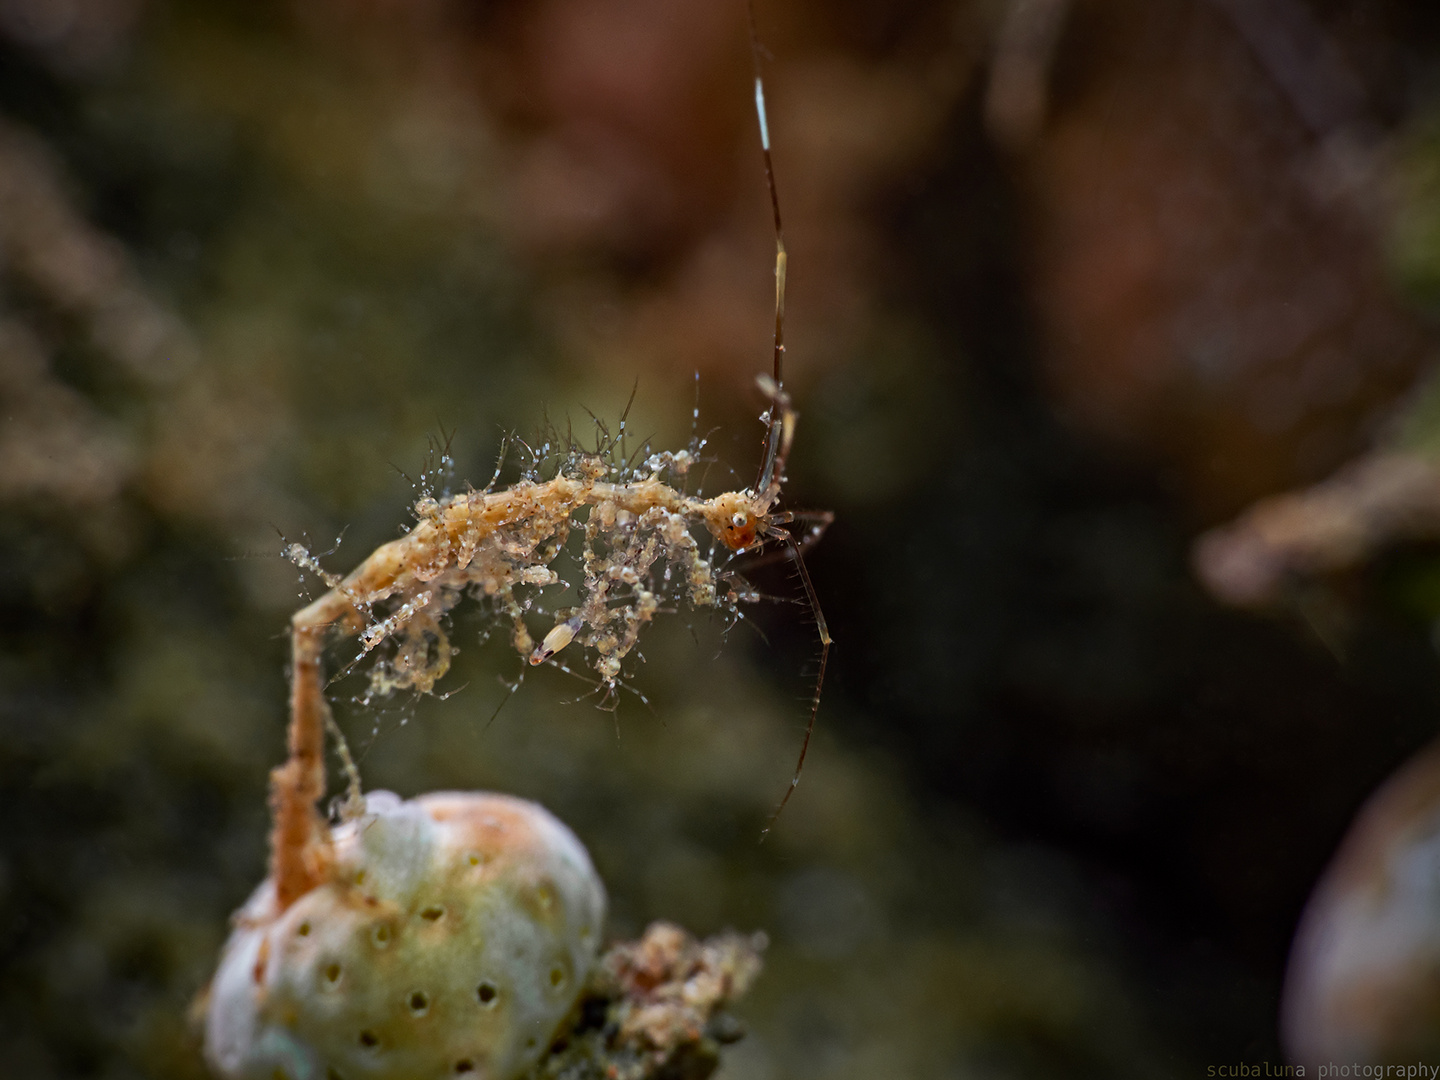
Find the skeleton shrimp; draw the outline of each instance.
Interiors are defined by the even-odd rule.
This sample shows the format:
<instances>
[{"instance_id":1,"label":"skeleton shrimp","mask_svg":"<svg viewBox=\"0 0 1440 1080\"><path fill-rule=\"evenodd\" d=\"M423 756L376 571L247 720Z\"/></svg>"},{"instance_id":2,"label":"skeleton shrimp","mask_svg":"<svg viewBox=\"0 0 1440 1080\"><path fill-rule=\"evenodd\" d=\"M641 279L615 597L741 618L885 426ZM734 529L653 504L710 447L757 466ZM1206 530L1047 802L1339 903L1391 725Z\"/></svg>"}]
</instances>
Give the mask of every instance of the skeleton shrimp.
<instances>
[{"instance_id":1,"label":"skeleton shrimp","mask_svg":"<svg viewBox=\"0 0 1440 1080\"><path fill-rule=\"evenodd\" d=\"M535 451L533 468L511 486L437 497L426 491L415 505L417 522L405 536L382 545L346 576L327 574L300 544L285 549L290 560L322 577L328 590L292 618L292 689L287 762L272 772L272 873L281 909L325 879L328 865L327 829L316 808L325 791L324 749L327 731L337 739L350 777L350 806L358 799L358 781L325 697L324 646L331 632L360 638L360 660L388 642L392 651L378 660L370 675L372 691L381 694L404 688L427 694L448 669L453 650L441 622L467 593L510 620L512 645L535 666L579 643L608 695L614 693L625 659L666 598L738 614L737 605L758 596L725 566L730 558L777 544L796 565L822 642L818 671L803 742L792 779L764 829L767 834L799 782L815 723L831 638L801 552L831 522L832 514L777 511L798 417L783 383L786 257L773 169L753 10L750 21L757 115L776 238L773 372L756 380L768 401L761 465L754 486L705 498L685 493L684 480L704 444L696 439L683 451L655 453L633 466L623 453L622 436L601 439L592 453L571 444L547 479L541 467L548 451ZM518 588L540 589L561 583L551 565L574 529L582 532L580 603L557 613L557 621L538 643L531 638ZM785 526L809 523L801 541ZM704 551L695 534L713 541Z\"/></svg>"}]
</instances>

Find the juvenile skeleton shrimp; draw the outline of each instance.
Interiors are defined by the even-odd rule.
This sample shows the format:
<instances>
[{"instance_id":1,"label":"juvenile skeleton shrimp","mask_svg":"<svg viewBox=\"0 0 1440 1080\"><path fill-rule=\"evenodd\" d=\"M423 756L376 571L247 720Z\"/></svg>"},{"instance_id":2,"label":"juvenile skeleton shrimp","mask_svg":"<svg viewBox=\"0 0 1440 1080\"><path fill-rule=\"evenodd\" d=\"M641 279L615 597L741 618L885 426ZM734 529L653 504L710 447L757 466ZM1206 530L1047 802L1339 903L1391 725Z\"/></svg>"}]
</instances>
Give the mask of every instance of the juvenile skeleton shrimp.
<instances>
[{"instance_id":1,"label":"juvenile skeleton shrimp","mask_svg":"<svg viewBox=\"0 0 1440 1080\"><path fill-rule=\"evenodd\" d=\"M442 618L467 592L510 617L512 645L532 664L542 664L579 642L606 690L613 693L625 659L667 595L697 608L718 607L732 612L758 594L713 560L776 546L795 563L817 626L822 649L806 730L791 782L764 829L767 834L798 784L814 728L831 640L801 549L787 525L806 521L808 545L833 519L828 512L801 514L777 511L798 417L783 384L785 276L787 262L771 156L753 8L750 17L756 105L776 239L773 372L756 380L768 401L761 465L753 486L704 498L684 492L682 483L702 444L693 441L689 450L651 454L635 469L614 452L624 433L587 453L570 444L553 476L542 480L538 468L508 488L420 498L415 507L418 522L406 535L381 546L343 579L325 573L300 544L285 549L296 564L320 572L329 590L292 618L292 681L287 763L272 772L272 872L281 909L325 879L329 863L328 832L315 807L325 791L324 742L327 729L338 736L324 693L323 648L330 632L360 637L364 656L388 640L395 644L394 657L377 663L371 674L372 688L382 693L405 688L427 693L448 669L452 652ZM576 527L583 531L580 604L564 611L537 645L527 627L517 587L542 588L559 580L550 566ZM704 551L695 533L713 540Z\"/></svg>"}]
</instances>

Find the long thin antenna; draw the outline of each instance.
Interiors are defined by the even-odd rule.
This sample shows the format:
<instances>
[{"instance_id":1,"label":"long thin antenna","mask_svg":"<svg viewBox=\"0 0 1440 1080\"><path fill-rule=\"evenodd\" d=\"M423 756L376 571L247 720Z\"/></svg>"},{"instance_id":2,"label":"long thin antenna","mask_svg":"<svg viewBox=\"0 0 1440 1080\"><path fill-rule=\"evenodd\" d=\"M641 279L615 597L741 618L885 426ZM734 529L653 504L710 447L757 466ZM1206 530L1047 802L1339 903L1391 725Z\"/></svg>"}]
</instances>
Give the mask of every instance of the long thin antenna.
<instances>
[{"instance_id":1,"label":"long thin antenna","mask_svg":"<svg viewBox=\"0 0 1440 1080\"><path fill-rule=\"evenodd\" d=\"M779 200L772 159L761 63L762 52L759 39L753 0L747 0L747 11L755 85L755 101L767 184L772 210L776 247L775 277L776 283L775 324L773 344L773 378L776 386L783 389L784 321L787 254L784 242ZM766 472L774 454L775 406L773 402L766 414L766 432L762 447L761 471L757 476L756 491L762 486L758 476Z\"/></svg>"},{"instance_id":2,"label":"long thin antenna","mask_svg":"<svg viewBox=\"0 0 1440 1080\"><path fill-rule=\"evenodd\" d=\"M762 55L753 0L746 0L755 86L755 100L767 185L771 203L776 247L775 274L776 287L773 376L758 378L762 390L771 400L765 415L766 428L760 469L754 489L755 497L765 500L767 511L778 494L795 426L795 414L785 390L783 376L785 295L787 262L777 186L775 179L763 85ZM792 781L761 832L763 842L798 785L813 734L832 640L798 542L788 530L778 529L798 570L817 625L822 648L807 726Z\"/></svg>"}]
</instances>

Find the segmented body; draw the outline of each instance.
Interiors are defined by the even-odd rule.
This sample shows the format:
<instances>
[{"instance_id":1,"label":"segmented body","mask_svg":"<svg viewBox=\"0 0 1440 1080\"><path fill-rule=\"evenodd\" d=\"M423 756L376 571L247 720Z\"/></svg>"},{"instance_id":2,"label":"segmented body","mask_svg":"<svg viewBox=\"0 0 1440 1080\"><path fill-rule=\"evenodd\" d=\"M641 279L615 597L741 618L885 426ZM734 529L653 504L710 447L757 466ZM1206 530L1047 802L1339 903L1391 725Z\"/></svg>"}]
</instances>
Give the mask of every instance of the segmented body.
<instances>
[{"instance_id":1,"label":"segmented body","mask_svg":"<svg viewBox=\"0 0 1440 1080\"><path fill-rule=\"evenodd\" d=\"M404 536L381 546L344 578L325 574L328 591L293 617L292 760L275 773L276 866L281 895L301 895L325 874L316 864L314 803L322 796L324 729L331 725L324 695L323 648L332 632L360 638L358 661L390 642L370 671L371 689L382 694L404 689L428 694L449 668L452 651L443 618L467 593L486 603L508 621L515 649L532 664L542 664L567 647L580 645L606 692L612 692L642 631L666 601L733 611L754 594L723 568L723 559L761 544L777 527L770 523L783 478L783 459L762 491L730 491L707 499L685 493L680 486L695 456L683 451L649 457L650 475L606 479L627 471L599 454L571 453L551 480L524 479L502 490L423 498L416 504L417 524ZM562 583L551 565L577 529L582 535L579 604L558 610L553 628L537 643L524 619L535 591ZM772 406L784 416L780 429L794 429L788 398L778 390ZM289 557L306 568L319 569L314 558L294 544ZM788 435L777 449L788 450Z\"/></svg>"},{"instance_id":2,"label":"segmented body","mask_svg":"<svg viewBox=\"0 0 1440 1080\"><path fill-rule=\"evenodd\" d=\"M359 804L358 780L324 697L323 649L330 630L361 637L360 660L387 642L395 647L371 668L371 690L383 694L402 688L428 693L448 669L453 651L442 623L445 615L467 592L510 619L513 646L532 664L543 664L574 644L581 645L606 694L611 696L640 633L667 600L733 612L759 595L714 559L775 544L794 560L816 623L821 649L809 719L792 780L769 822L773 824L798 784L813 733L831 640L800 546L820 536L832 515L777 513L797 417L783 386L785 288L787 260L772 162L754 13L749 7L756 105L776 239L773 373L757 379L769 401L760 469L753 487L703 498L685 493L682 483L701 446L650 455L638 471L628 466L622 449L618 462L609 459L615 440L595 455L571 448L553 477L541 479L538 469L509 488L419 500L416 524L406 536L382 545L343 579L325 572L303 547L291 544L286 554L301 567L321 575L329 589L292 619L292 689L289 760L272 773L272 870L281 911L329 874L329 831L315 809L325 787L324 742L327 729L335 734L351 777L351 804ZM556 611L553 627L536 644L524 619L533 598L516 591L561 584L551 566L576 526L584 530L578 605ZM808 519L810 532L799 542L785 525Z\"/></svg>"}]
</instances>

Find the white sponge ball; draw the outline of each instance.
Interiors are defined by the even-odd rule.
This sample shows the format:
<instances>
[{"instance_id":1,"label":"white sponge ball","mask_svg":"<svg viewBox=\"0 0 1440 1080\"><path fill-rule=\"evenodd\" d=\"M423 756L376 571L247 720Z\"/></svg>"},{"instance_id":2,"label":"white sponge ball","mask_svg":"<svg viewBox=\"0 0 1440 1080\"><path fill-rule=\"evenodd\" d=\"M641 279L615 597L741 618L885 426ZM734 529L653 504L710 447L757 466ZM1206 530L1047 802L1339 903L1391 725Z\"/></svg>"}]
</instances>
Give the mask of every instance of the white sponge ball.
<instances>
[{"instance_id":1,"label":"white sponge ball","mask_svg":"<svg viewBox=\"0 0 1440 1080\"><path fill-rule=\"evenodd\" d=\"M551 814L533 802L487 793L435 793L404 802L388 791L368 794L364 815L333 830L334 875L281 912L275 910L273 882L265 881L238 915L211 988L205 1035L206 1057L219 1076L241 1080L417 1080L471 1075L476 1080L510 1080L537 1062L580 994L595 958L606 906L603 887L578 839Z\"/></svg>"}]
</instances>

